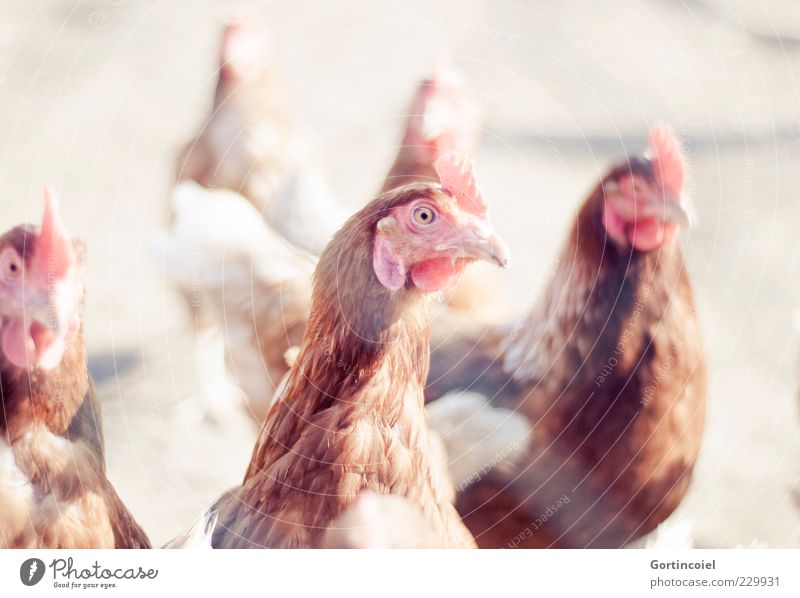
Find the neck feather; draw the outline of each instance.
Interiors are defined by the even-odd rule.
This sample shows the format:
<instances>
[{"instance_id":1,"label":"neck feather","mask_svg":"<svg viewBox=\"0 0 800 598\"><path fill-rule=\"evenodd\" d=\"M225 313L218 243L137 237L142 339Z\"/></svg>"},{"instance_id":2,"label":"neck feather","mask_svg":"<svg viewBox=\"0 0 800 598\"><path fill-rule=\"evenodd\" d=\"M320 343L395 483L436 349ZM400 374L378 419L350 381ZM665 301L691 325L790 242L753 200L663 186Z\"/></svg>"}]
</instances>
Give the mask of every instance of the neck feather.
<instances>
[{"instance_id":1,"label":"neck feather","mask_svg":"<svg viewBox=\"0 0 800 598\"><path fill-rule=\"evenodd\" d=\"M374 241L374 225L382 216L382 209L364 211L350 219L323 252L315 273L311 313L301 350L289 375L287 387L270 412L251 464L251 472L265 467L284 454L302 434L302 429L318 421L323 412L337 410L336 421L367 419L392 426L409 406L408 397L416 392L418 400L413 401L414 417L424 424L422 392L429 367L429 333L430 299L411 285L393 292L381 285L372 268L372 249Z\"/></svg>"},{"instance_id":2,"label":"neck feather","mask_svg":"<svg viewBox=\"0 0 800 598\"><path fill-rule=\"evenodd\" d=\"M621 247L608 237L602 225L602 187L598 187L580 210L558 262L557 269L542 298L526 317L525 321L504 343L504 370L522 384L547 378L548 383L564 383L556 380L558 371L571 371L570 376L581 375L593 378L596 370L613 352L622 335L626 334L626 346L631 347L646 336L654 323L664 323L671 295L680 281L686 281L680 249L675 245L648 253ZM560 368L560 363L567 364L567 368Z\"/></svg>"}]
</instances>

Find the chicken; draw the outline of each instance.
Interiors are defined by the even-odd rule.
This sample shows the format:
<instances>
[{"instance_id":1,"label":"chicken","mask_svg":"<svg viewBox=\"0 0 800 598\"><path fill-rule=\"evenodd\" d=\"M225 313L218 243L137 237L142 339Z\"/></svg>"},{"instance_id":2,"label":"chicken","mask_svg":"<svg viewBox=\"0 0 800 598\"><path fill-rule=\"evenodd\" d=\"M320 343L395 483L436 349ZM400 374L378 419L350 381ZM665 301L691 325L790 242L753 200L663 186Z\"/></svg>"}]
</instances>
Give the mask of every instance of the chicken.
<instances>
[{"instance_id":1,"label":"chicken","mask_svg":"<svg viewBox=\"0 0 800 598\"><path fill-rule=\"evenodd\" d=\"M193 180L206 187L228 189L238 192L252 203L270 225L294 245L318 255L348 215L340 207L313 159L309 134L291 119L285 107L285 90L274 69L267 35L240 21L228 24L224 31L221 50L219 74L211 113L198 134L180 152L177 167L177 180Z\"/></svg>"},{"instance_id":2,"label":"chicken","mask_svg":"<svg viewBox=\"0 0 800 598\"><path fill-rule=\"evenodd\" d=\"M228 24L224 31L221 49L219 74L211 113L199 132L181 151L177 166L177 181L193 181L205 187L232 190L246 198L269 225L291 243L301 249L318 254L348 215L341 209L311 155L311 143L306 132L291 120L285 108L285 90L271 64L270 45L266 35L240 21ZM242 396L239 388L228 377L225 367L225 355L232 355L225 342L226 331L219 328L211 311L215 308L204 304L196 282L177 286L189 309L196 334L195 359L202 394L200 416L209 415L216 419L225 419ZM264 386L267 375L262 364L256 362L248 372L241 366L239 379L246 378L243 390L260 422L264 410L264 392L253 390ZM195 261L183 266L192 272L203 265ZM221 200L238 195L221 193L214 196ZM255 332L239 330L243 335L253 337ZM183 196L205 197L197 192ZM190 210L190 204L183 204L181 209ZM242 212L234 205L230 210Z\"/></svg>"},{"instance_id":3,"label":"chicken","mask_svg":"<svg viewBox=\"0 0 800 598\"><path fill-rule=\"evenodd\" d=\"M0 382L3 408L0 414L0 547L23 548L149 548L147 537L128 512L105 475L102 435L96 419L98 410L87 368L80 311L83 299L80 249L73 244L59 220L56 196L46 190L44 215L41 227L19 226L0 236L0 315L2 319L2 338L0 356Z\"/></svg>"},{"instance_id":4,"label":"chicken","mask_svg":"<svg viewBox=\"0 0 800 598\"><path fill-rule=\"evenodd\" d=\"M298 356L265 421L242 485L223 496L212 508L220 514L213 540L214 548L253 547L320 547L327 527L352 505L362 490L402 496L419 508L441 547L474 547L474 543L448 499L448 482L431 458L431 447L423 404L423 385L430 367L428 334L430 298L470 261L488 260L505 266L507 250L487 221L487 206L478 190L469 163L447 154L436 165L442 184L411 184L380 195L347 221L322 254L315 272L310 320Z\"/></svg>"},{"instance_id":5,"label":"chicken","mask_svg":"<svg viewBox=\"0 0 800 598\"><path fill-rule=\"evenodd\" d=\"M381 193L411 182L432 182L438 180L434 166L438 158L450 151L473 156L477 148L481 125L479 104L469 93L462 76L442 56L438 62L433 76L421 82L410 106L402 140L396 157L383 183Z\"/></svg>"},{"instance_id":6,"label":"chicken","mask_svg":"<svg viewBox=\"0 0 800 598\"><path fill-rule=\"evenodd\" d=\"M565 244L555 276L532 311L508 324L463 328L446 338L434 339L427 399L445 396L435 419L444 420L458 408L459 398L452 391L463 389L482 394L485 403L460 416L463 425L450 421L442 436L453 464L476 458L469 453L490 446L495 453L481 456L490 465L468 475L458 494L457 507L481 547L619 547L653 530L677 507L687 490L703 436L706 392L705 364L692 289L675 235L690 223L683 200L684 160L679 140L671 129L659 124L650 131L647 154L633 157L613 167L582 205ZM528 434L520 433L519 418L528 423ZM477 425L484 417L495 421L489 426ZM442 427L433 417L431 427Z\"/></svg>"},{"instance_id":7,"label":"chicken","mask_svg":"<svg viewBox=\"0 0 800 598\"><path fill-rule=\"evenodd\" d=\"M225 358L234 383L244 391L248 410L256 422L262 423L276 388L289 368L284 354L291 347L301 343L308 318L311 302L311 277L316 263L313 257L293 247L259 218L258 213L244 198L231 191L205 189L193 182L183 182L177 186L173 195L174 225L156 241L156 253L169 279L179 287L194 289L195 298L207 307L215 329L220 331L227 350Z\"/></svg>"},{"instance_id":8,"label":"chicken","mask_svg":"<svg viewBox=\"0 0 800 598\"><path fill-rule=\"evenodd\" d=\"M479 103L469 92L462 76L442 55L438 60L433 76L421 82L409 108L408 115L398 153L383 183L382 193L409 182L428 182L437 180L434 165L438 158L449 151L471 156L475 155L480 137L481 119ZM454 286L444 291L445 302L449 307L470 312L470 315L484 319L496 318L505 312L505 301L500 291L502 287L494 271L487 265L482 264L464 271Z\"/></svg>"},{"instance_id":9,"label":"chicken","mask_svg":"<svg viewBox=\"0 0 800 598\"><path fill-rule=\"evenodd\" d=\"M439 546L439 541L428 525L420 509L402 497L394 495L379 495L365 490L358 497L355 503L329 526L325 533L322 543L322 548L375 549L400 548L435 548Z\"/></svg>"}]
</instances>

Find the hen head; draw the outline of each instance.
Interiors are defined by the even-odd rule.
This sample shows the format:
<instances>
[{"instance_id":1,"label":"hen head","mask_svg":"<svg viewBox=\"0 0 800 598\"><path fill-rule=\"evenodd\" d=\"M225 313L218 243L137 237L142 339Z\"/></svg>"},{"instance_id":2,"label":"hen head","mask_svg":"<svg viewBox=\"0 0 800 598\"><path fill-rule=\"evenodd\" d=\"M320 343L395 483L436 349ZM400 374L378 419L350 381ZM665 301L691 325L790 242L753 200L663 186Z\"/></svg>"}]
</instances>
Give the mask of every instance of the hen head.
<instances>
[{"instance_id":1,"label":"hen head","mask_svg":"<svg viewBox=\"0 0 800 598\"><path fill-rule=\"evenodd\" d=\"M392 291L405 287L408 280L419 290L431 292L445 288L469 261L484 260L505 267L508 261L508 250L505 244L495 233L487 217L487 205L475 181L471 161L453 153L444 155L434 164L442 186L412 185L398 190L407 200L391 207L386 215L377 222L373 251L373 268L381 285Z\"/></svg>"},{"instance_id":2,"label":"hen head","mask_svg":"<svg viewBox=\"0 0 800 598\"><path fill-rule=\"evenodd\" d=\"M624 166L614 169L602 184L604 201L603 214L603 224L610 238L622 246L631 246L642 252L651 252L672 243L680 226L689 227L690 219L684 204L683 192L685 173L685 160L679 139L673 129L666 125L658 124L652 128L649 135L647 152L641 157L632 157Z\"/></svg>"},{"instance_id":3,"label":"hen head","mask_svg":"<svg viewBox=\"0 0 800 598\"><path fill-rule=\"evenodd\" d=\"M469 94L459 73L441 59L432 78L422 81L412 104L403 145L413 148L417 162L424 164L433 164L437 158L447 152L457 152L472 154L477 144L480 126L480 112L477 102Z\"/></svg>"},{"instance_id":4,"label":"hen head","mask_svg":"<svg viewBox=\"0 0 800 598\"><path fill-rule=\"evenodd\" d=\"M8 361L20 368L36 367L44 369L51 369L58 366L64 353L66 338L80 326L79 308L83 290L78 274L78 262L74 246L60 219L56 194L51 189L45 189L45 209L41 226L38 231L31 227L19 226L0 237L0 317L2 334L0 344L3 354Z\"/></svg>"},{"instance_id":5,"label":"hen head","mask_svg":"<svg viewBox=\"0 0 800 598\"><path fill-rule=\"evenodd\" d=\"M258 31L242 20L230 21L224 28L220 58L220 81L229 84L234 88L259 81L267 72L272 51L271 42L268 35Z\"/></svg>"}]
</instances>

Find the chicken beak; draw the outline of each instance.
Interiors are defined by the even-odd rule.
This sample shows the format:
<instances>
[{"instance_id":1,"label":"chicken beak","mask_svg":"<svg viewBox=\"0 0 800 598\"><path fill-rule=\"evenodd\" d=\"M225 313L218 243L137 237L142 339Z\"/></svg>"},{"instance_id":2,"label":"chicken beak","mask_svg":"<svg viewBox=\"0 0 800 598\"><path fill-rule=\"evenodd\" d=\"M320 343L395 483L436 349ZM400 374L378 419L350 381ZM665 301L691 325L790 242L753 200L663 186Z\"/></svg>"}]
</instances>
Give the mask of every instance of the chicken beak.
<instances>
[{"instance_id":1,"label":"chicken beak","mask_svg":"<svg viewBox=\"0 0 800 598\"><path fill-rule=\"evenodd\" d=\"M664 206L664 210L663 217L665 221L675 223L682 227L688 228L692 226L692 219L689 213L682 204L679 198L677 198L673 201L667 200Z\"/></svg>"},{"instance_id":2,"label":"chicken beak","mask_svg":"<svg viewBox=\"0 0 800 598\"><path fill-rule=\"evenodd\" d=\"M689 228L692 223L691 217L682 204L681 198L667 193L664 198L644 203L640 208L642 216L658 218L664 222L678 224L679 226Z\"/></svg>"},{"instance_id":3,"label":"chicken beak","mask_svg":"<svg viewBox=\"0 0 800 598\"><path fill-rule=\"evenodd\" d=\"M495 232L489 224L481 221L467 229L468 232L461 238L463 257L490 262L495 264L502 268L508 268L510 252L507 245Z\"/></svg>"}]
</instances>

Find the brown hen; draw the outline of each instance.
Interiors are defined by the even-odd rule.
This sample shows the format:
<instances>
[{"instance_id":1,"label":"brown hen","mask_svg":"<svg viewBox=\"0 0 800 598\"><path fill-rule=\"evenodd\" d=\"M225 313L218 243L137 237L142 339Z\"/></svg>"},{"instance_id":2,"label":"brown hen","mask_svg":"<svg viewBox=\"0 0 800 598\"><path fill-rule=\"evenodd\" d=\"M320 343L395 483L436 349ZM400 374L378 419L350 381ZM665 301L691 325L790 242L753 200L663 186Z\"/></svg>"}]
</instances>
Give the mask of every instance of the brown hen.
<instances>
[{"instance_id":1,"label":"brown hen","mask_svg":"<svg viewBox=\"0 0 800 598\"><path fill-rule=\"evenodd\" d=\"M80 311L84 292L79 276L82 262L59 220L55 195L48 191L42 227L18 226L0 237L0 314L2 318L2 350L0 354L0 388L2 392L2 411L0 415L0 547L25 548L149 548L149 540L125 507L105 474L102 433L99 424L99 412L87 368Z\"/></svg>"},{"instance_id":2,"label":"brown hen","mask_svg":"<svg viewBox=\"0 0 800 598\"><path fill-rule=\"evenodd\" d=\"M612 168L584 202L565 244L556 274L533 311L508 325L463 328L449 338L435 339L427 396L430 400L463 388L484 395L482 403L442 435L454 466L483 453L482 464L457 479L459 511L481 547L619 547L654 529L677 507L687 490L703 435L706 388L705 362L691 285L676 238L678 227L689 224L682 200L684 162L679 140L669 128L657 125L651 132L647 155L635 156ZM447 412L447 404L457 407L462 397L451 393L437 409ZM476 425L484 416L493 418L492 426ZM520 419L528 425L527 433L521 433L518 425ZM438 413L430 425L440 428Z\"/></svg>"},{"instance_id":3,"label":"brown hen","mask_svg":"<svg viewBox=\"0 0 800 598\"><path fill-rule=\"evenodd\" d=\"M469 547L475 545L449 500L449 482L433 462L422 393L429 366L428 325L431 293L440 289L470 261L480 259L506 264L505 248L486 220L486 206L465 163L449 155L438 163L443 185L413 184L382 194L346 222L323 253L315 272L311 314L301 350L282 390L267 416L242 486L223 496L213 508L220 514L213 541L215 547L318 547L328 526L354 503L361 490L403 496L420 509L441 547Z\"/></svg>"}]
</instances>

